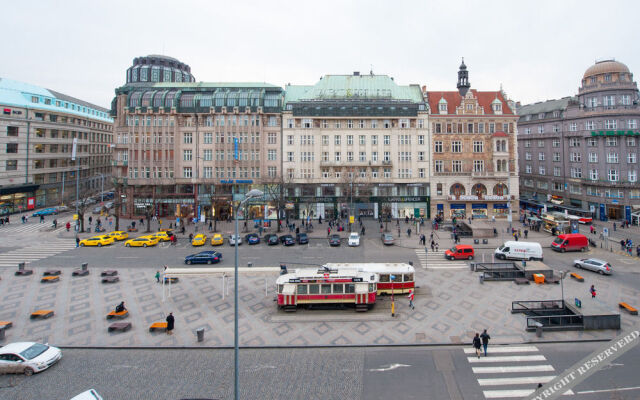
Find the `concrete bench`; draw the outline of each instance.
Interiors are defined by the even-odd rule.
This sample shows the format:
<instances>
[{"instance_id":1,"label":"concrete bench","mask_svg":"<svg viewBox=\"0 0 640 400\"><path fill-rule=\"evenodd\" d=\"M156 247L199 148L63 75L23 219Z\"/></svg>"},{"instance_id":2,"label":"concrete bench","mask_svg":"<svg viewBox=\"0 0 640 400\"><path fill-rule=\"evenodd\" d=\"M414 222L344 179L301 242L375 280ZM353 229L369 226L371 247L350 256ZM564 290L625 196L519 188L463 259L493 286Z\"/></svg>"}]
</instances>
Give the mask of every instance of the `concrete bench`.
<instances>
[{"instance_id":1,"label":"concrete bench","mask_svg":"<svg viewBox=\"0 0 640 400\"><path fill-rule=\"evenodd\" d=\"M0 321L0 329L7 329L12 327L12 322L10 321Z\"/></svg>"},{"instance_id":2,"label":"concrete bench","mask_svg":"<svg viewBox=\"0 0 640 400\"><path fill-rule=\"evenodd\" d=\"M526 285L530 284L530 281L528 279L524 278L515 278L514 282L518 285Z\"/></svg>"},{"instance_id":3,"label":"concrete bench","mask_svg":"<svg viewBox=\"0 0 640 400\"><path fill-rule=\"evenodd\" d=\"M546 278L545 276L545 281L546 283L550 283L559 284L560 283L560 279L559 278L554 276L555 277L550 278Z\"/></svg>"},{"instance_id":4,"label":"concrete bench","mask_svg":"<svg viewBox=\"0 0 640 400\"><path fill-rule=\"evenodd\" d=\"M62 271L60 270L48 270L43 273L43 276L57 276L61 275Z\"/></svg>"},{"instance_id":5,"label":"concrete bench","mask_svg":"<svg viewBox=\"0 0 640 400\"><path fill-rule=\"evenodd\" d=\"M129 315L128 310L125 310L120 312L111 311L108 315L107 313L106 319L113 319L115 318L120 319L125 318Z\"/></svg>"},{"instance_id":6,"label":"concrete bench","mask_svg":"<svg viewBox=\"0 0 640 400\"><path fill-rule=\"evenodd\" d=\"M579 282L584 282L584 278L580 275L576 273L570 273L571 278L572 278L578 281Z\"/></svg>"},{"instance_id":7,"label":"concrete bench","mask_svg":"<svg viewBox=\"0 0 640 400\"><path fill-rule=\"evenodd\" d=\"M72 272L72 276L85 276L89 275L89 270L83 269L77 269Z\"/></svg>"},{"instance_id":8,"label":"concrete bench","mask_svg":"<svg viewBox=\"0 0 640 400\"><path fill-rule=\"evenodd\" d=\"M118 331L121 332L125 332L131 329L132 326L131 322L115 322L117 323L112 323L108 328L108 332Z\"/></svg>"},{"instance_id":9,"label":"concrete bench","mask_svg":"<svg viewBox=\"0 0 640 400\"><path fill-rule=\"evenodd\" d=\"M119 281L119 277L117 276L106 276L102 278L101 282L104 283L115 283Z\"/></svg>"},{"instance_id":10,"label":"concrete bench","mask_svg":"<svg viewBox=\"0 0 640 400\"><path fill-rule=\"evenodd\" d=\"M118 271L116 270L105 270L101 272L101 276L114 276L118 275Z\"/></svg>"},{"instance_id":11,"label":"concrete bench","mask_svg":"<svg viewBox=\"0 0 640 400\"><path fill-rule=\"evenodd\" d=\"M36 310L30 314L30 318L33 319L38 319L36 318L45 319L52 317L54 314L54 310Z\"/></svg>"},{"instance_id":12,"label":"concrete bench","mask_svg":"<svg viewBox=\"0 0 640 400\"><path fill-rule=\"evenodd\" d=\"M638 310L627 303L625 302L620 302L619 305L619 307L624 309L628 311L631 315L638 315Z\"/></svg>"},{"instance_id":13,"label":"concrete bench","mask_svg":"<svg viewBox=\"0 0 640 400\"><path fill-rule=\"evenodd\" d=\"M50 283L57 282L60 280L60 276L44 276L41 278L41 282L44 283Z\"/></svg>"},{"instance_id":14,"label":"concrete bench","mask_svg":"<svg viewBox=\"0 0 640 400\"><path fill-rule=\"evenodd\" d=\"M167 322L154 322L149 328L149 332L160 331L166 331L167 329Z\"/></svg>"}]
</instances>

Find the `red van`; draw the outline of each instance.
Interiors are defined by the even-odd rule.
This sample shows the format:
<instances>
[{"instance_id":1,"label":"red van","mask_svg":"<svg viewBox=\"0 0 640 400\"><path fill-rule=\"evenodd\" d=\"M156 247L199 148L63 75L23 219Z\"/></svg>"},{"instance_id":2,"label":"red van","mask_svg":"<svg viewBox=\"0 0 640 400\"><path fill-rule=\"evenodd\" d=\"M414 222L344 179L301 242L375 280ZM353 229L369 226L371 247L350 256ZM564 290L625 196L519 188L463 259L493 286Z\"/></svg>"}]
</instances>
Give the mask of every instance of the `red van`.
<instances>
[{"instance_id":1,"label":"red van","mask_svg":"<svg viewBox=\"0 0 640 400\"><path fill-rule=\"evenodd\" d=\"M587 251L589 246L588 239L585 235L579 234L561 234L551 243L552 249L563 253L566 251Z\"/></svg>"},{"instance_id":2,"label":"red van","mask_svg":"<svg viewBox=\"0 0 640 400\"><path fill-rule=\"evenodd\" d=\"M465 259L472 260L474 257L474 248L470 245L464 245L460 244L455 246L452 248L445 251L445 258L450 260L459 259Z\"/></svg>"}]
</instances>

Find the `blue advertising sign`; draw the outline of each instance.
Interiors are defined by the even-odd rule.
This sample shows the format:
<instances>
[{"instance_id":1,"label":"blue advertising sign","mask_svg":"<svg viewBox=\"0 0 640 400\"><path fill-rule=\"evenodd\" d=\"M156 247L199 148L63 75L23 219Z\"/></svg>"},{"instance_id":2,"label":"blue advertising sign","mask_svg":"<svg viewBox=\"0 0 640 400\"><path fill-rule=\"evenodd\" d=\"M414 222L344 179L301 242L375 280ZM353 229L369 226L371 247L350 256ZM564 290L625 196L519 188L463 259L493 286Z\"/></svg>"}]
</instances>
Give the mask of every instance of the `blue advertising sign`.
<instances>
[{"instance_id":1,"label":"blue advertising sign","mask_svg":"<svg viewBox=\"0 0 640 400\"><path fill-rule=\"evenodd\" d=\"M239 159L238 154L238 142L239 144L238 138L234 138L234 160L238 161L237 160Z\"/></svg>"},{"instance_id":2,"label":"blue advertising sign","mask_svg":"<svg viewBox=\"0 0 640 400\"><path fill-rule=\"evenodd\" d=\"M625 206L625 220L630 223L631 223L631 207L629 206Z\"/></svg>"},{"instance_id":3,"label":"blue advertising sign","mask_svg":"<svg viewBox=\"0 0 640 400\"><path fill-rule=\"evenodd\" d=\"M606 215L605 204L602 204L601 202L599 209L600 209L599 214L599 219L602 221L606 221Z\"/></svg>"}]
</instances>

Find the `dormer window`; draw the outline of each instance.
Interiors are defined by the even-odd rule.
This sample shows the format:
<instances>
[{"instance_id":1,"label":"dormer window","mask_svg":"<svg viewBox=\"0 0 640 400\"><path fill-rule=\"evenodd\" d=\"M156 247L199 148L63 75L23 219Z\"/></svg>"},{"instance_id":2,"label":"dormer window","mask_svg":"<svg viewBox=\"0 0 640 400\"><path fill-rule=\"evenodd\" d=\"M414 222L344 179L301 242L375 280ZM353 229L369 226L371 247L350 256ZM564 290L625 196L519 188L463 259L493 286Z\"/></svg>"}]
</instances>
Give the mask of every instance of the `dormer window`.
<instances>
[{"instance_id":1,"label":"dormer window","mask_svg":"<svg viewBox=\"0 0 640 400\"><path fill-rule=\"evenodd\" d=\"M495 114L502 114L502 104L500 100L496 98L491 104L492 109Z\"/></svg>"},{"instance_id":2,"label":"dormer window","mask_svg":"<svg viewBox=\"0 0 640 400\"><path fill-rule=\"evenodd\" d=\"M444 98L440 98L442 99L439 102L439 107L438 105L439 113L442 114L446 114L448 111L448 107L447 102Z\"/></svg>"},{"instance_id":3,"label":"dormer window","mask_svg":"<svg viewBox=\"0 0 640 400\"><path fill-rule=\"evenodd\" d=\"M538 115L538 119L544 119L545 115L545 113L539 113Z\"/></svg>"}]
</instances>

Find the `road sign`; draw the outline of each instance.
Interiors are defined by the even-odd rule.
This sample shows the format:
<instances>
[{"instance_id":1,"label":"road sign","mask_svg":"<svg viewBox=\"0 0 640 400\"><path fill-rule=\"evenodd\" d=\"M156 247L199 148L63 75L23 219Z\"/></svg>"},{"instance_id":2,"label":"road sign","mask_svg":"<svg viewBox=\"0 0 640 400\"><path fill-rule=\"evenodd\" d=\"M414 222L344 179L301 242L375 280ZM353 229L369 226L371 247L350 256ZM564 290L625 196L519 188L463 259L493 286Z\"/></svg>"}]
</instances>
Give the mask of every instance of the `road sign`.
<instances>
[{"instance_id":1,"label":"road sign","mask_svg":"<svg viewBox=\"0 0 640 400\"><path fill-rule=\"evenodd\" d=\"M74 214L73 216L73 220L78 220L78 214Z\"/></svg>"},{"instance_id":2,"label":"road sign","mask_svg":"<svg viewBox=\"0 0 640 400\"><path fill-rule=\"evenodd\" d=\"M609 235L609 229L607 228L603 228L603 235L604 237L608 237Z\"/></svg>"},{"instance_id":3,"label":"road sign","mask_svg":"<svg viewBox=\"0 0 640 400\"><path fill-rule=\"evenodd\" d=\"M353 224L355 221L354 217L352 214L349 218L350 223Z\"/></svg>"}]
</instances>

